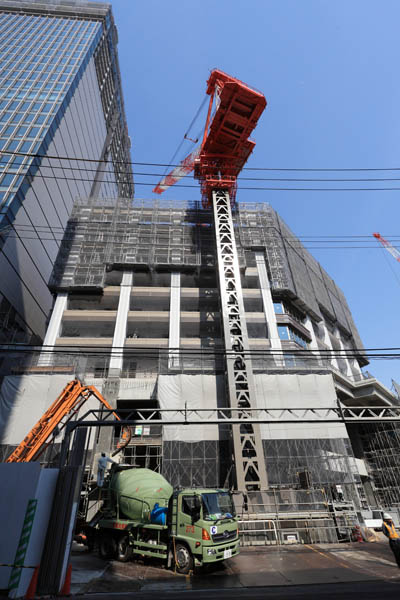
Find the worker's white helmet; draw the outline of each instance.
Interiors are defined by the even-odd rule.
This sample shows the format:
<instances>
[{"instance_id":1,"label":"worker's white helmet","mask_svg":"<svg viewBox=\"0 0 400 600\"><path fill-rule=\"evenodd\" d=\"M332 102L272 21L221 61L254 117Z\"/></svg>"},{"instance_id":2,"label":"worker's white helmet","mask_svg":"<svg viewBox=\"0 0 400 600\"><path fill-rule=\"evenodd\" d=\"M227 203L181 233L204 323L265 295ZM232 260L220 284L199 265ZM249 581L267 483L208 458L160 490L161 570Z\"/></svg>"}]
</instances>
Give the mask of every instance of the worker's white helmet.
<instances>
[{"instance_id":1,"label":"worker's white helmet","mask_svg":"<svg viewBox=\"0 0 400 600\"><path fill-rule=\"evenodd\" d=\"M385 512L384 514L383 512L383 520L392 520L392 517L389 515L391 514L389 514Z\"/></svg>"}]
</instances>

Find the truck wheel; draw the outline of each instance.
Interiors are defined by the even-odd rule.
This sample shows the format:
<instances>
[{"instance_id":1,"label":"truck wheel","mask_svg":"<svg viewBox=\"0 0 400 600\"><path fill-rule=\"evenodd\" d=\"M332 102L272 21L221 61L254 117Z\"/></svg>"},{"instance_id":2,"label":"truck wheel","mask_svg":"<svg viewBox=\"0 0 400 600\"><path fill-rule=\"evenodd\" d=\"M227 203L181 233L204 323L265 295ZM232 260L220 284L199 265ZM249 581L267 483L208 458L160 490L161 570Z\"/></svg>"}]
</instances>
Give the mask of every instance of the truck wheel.
<instances>
[{"instance_id":1,"label":"truck wheel","mask_svg":"<svg viewBox=\"0 0 400 600\"><path fill-rule=\"evenodd\" d=\"M188 547L184 544L178 542L175 547L176 563L176 570L182 574L186 574L193 570L193 558L191 553Z\"/></svg>"},{"instance_id":2,"label":"truck wheel","mask_svg":"<svg viewBox=\"0 0 400 600\"><path fill-rule=\"evenodd\" d=\"M112 535L106 533L101 536L99 542L99 553L100 557L106 560L111 558L115 558L117 547L116 541Z\"/></svg>"},{"instance_id":3,"label":"truck wheel","mask_svg":"<svg viewBox=\"0 0 400 600\"><path fill-rule=\"evenodd\" d=\"M117 549L117 560L121 562L125 562L129 561L132 556L132 548L129 543L129 539L128 536L123 536L118 540Z\"/></svg>"}]
</instances>

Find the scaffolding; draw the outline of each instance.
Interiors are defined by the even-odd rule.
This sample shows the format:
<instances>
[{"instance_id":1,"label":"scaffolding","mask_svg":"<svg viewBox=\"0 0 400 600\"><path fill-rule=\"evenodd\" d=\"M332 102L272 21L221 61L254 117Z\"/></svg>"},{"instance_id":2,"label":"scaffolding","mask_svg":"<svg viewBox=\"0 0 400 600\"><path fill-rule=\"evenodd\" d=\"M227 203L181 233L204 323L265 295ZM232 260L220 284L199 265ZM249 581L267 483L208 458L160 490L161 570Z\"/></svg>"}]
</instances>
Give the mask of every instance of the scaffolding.
<instances>
[{"instance_id":1,"label":"scaffolding","mask_svg":"<svg viewBox=\"0 0 400 600\"><path fill-rule=\"evenodd\" d=\"M238 514L241 545L246 546L257 546L291 544L335 543L341 541L352 541L354 528L359 522L353 502L341 503L334 503L323 488L314 487L306 490L301 490L293 488L281 489L273 489L257 493L249 493L244 496L238 495L234 496Z\"/></svg>"},{"instance_id":2,"label":"scaffolding","mask_svg":"<svg viewBox=\"0 0 400 600\"><path fill-rule=\"evenodd\" d=\"M374 484L375 492L381 506L389 507L392 506L400 507L400 424L395 423L382 423L362 425L360 431L360 435L364 452Z\"/></svg>"},{"instance_id":3,"label":"scaffolding","mask_svg":"<svg viewBox=\"0 0 400 600\"><path fill-rule=\"evenodd\" d=\"M90 384L107 386L110 379L109 365L123 271L134 271L123 352L123 363L117 379L116 403L122 408L119 398L141 399L155 408L160 407L159 382L162 377L195 376L224 379L226 368L226 349L222 339L221 312L218 306L219 291L216 275L217 254L213 214L197 202L118 199L81 199L76 202L64 236L51 280L53 292L70 292L57 345L52 348L52 364L41 364L37 354L31 352L8 354L0 366L0 375L61 374L76 376ZM235 206L232 214L238 262L249 341L244 358L250 360L254 379L272 375L333 375L350 387L360 379L360 374L334 370L318 324L322 316L333 339L337 327L348 342L345 347L351 352L361 345L344 296L332 280L295 237L267 203L243 203ZM306 440L303 431L289 423L284 438L272 428L261 436L261 453L267 466L269 487L296 492L300 498L301 473L308 473L310 490L324 489L328 502L333 501L337 485L342 488L347 501L359 503L360 478L343 421L338 420L342 427L340 434L322 433L316 427ZM218 424L215 439L167 439L162 434L169 426L150 424L150 432L139 429L124 453L126 462L159 470L175 485L223 485L229 480L232 458L229 448L229 426ZM278 325L295 325L297 339L281 340L282 353L272 352L262 301L255 251L264 254L273 301L282 303L282 313L275 316ZM179 271L181 281L180 348L169 347L170 291L172 271ZM312 337L306 315L311 317L318 349L307 349ZM90 348L77 353L76 346L79 336ZM224 406L225 390L219 389L216 407ZM264 513L279 532L281 524L264 509ZM299 501L288 503L298 512ZM361 365L365 359L361 352L357 357ZM266 407L267 401L263 398L256 401ZM152 311L160 313L151 323ZM333 520L319 514L315 518ZM186 431L196 425L185 424ZM137 330L142 318L142 332Z\"/></svg>"},{"instance_id":4,"label":"scaffolding","mask_svg":"<svg viewBox=\"0 0 400 600\"><path fill-rule=\"evenodd\" d=\"M216 266L216 251L212 210L203 208L197 201L156 201L144 199L91 199L76 199L50 281L50 287L55 291L82 288L88 290L102 290L107 282L107 273L113 269L141 269L159 270L171 268L200 274L200 270L213 270ZM232 211L239 267L242 271L256 269L254 248L264 250L270 275L272 293L296 303L298 309L308 312L317 322L322 319L321 307L326 315L336 322L343 332L353 340L361 361L366 363L361 350L363 346L344 295L335 283L288 228L268 203L238 203Z\"/></svg>"}]
</instances>

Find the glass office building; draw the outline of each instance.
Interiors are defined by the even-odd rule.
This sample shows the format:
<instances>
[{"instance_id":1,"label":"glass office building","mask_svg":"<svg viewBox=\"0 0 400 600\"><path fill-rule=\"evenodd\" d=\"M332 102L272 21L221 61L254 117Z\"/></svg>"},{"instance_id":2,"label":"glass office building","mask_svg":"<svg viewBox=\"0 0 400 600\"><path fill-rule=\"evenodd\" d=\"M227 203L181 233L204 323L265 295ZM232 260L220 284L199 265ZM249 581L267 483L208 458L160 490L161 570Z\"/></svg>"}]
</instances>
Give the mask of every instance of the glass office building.
<instances>
[{"instance_id":1,"label":"glass office building","mask_svg":"<svg viewBox=\"0 0 400 600\"><path fill-rule=\"evenodd\" d=\"M125 117L116 45L117 35L110 7L105 3L73 1L0 0L0 274L0 343L22 343L42 338L53 300L47 285L74 200L79 197L133 197L133 179L130 164L130 144Z\"/></svg>"}]
</instances>

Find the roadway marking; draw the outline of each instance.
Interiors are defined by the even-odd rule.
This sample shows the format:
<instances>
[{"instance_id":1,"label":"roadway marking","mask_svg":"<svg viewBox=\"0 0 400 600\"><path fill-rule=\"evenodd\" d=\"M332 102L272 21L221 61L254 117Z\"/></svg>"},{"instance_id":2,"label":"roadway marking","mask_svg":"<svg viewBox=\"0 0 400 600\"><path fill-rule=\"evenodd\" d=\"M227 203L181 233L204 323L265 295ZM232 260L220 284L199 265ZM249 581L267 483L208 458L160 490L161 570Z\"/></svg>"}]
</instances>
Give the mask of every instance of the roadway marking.
<instances>
[{"instance_id":1,"label":"roadway marking","mask_svg":"<svg viewBox=\"0 0 400 600\"><path fill-rule=\"evenodd\" d=\"M333 561L338 563L348 569L353 570L358 570L371 575L371 571L364 568L356 564L354 566L350 566L341 561L335 556L333 557L326 553L322 551L318 550L307 544L303 544L308 548L324 557L331 559ZM380 579L390 580L398 576L386 576L381 574L377 575L373 572L372 575L377 577ZM391 566L395 566L395 564L380 558L375 558L376 562L381 562L386 561L384 562ZM359 558L358 556L358 560L366 560L363 558ZM333 554L336 551L332 550Z\"/></svg>"},{"instance_id":2,"label":"roadway marking","mask_svg":"<svg viewBox=\"0 0 400 600\"><path fill-rule=\"evenodd\" d=\"M304 543L305 547L306 547L319 554L322 556L340 564L346 568L351 569L351 567L346 564L338 559L337 557L333 558L333 557L321 551L314 548L311 545L305 544Z\"/></svg>"}]
</instances>

